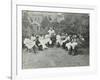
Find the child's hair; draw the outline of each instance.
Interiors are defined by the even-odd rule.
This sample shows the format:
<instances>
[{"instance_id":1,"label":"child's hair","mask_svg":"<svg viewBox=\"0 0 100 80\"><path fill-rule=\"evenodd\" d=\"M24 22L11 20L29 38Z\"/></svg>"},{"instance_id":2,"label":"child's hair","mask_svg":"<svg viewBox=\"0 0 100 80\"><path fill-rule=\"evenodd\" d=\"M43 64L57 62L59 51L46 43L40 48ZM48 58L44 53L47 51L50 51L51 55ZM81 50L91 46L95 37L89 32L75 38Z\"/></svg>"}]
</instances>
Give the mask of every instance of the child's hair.
<instances>
[{"instance_id":1,"label":"child's hair","mask_svg":"<svg viewBox=\"0 0 100 80\"><path fill-rule=\"evenodd\" d=\"M35 36L34 32L32 35L33 36Z\"/></svg>"},{"instance_id":2,"label":"child's hair","mask_svg":"<svg viewBox=\"0 0 100 80\"><path fill-rule=\"evenodd\" d=\"M37 40L39 37L39 35L36 35Z\"/></svg>"}]
</instances>

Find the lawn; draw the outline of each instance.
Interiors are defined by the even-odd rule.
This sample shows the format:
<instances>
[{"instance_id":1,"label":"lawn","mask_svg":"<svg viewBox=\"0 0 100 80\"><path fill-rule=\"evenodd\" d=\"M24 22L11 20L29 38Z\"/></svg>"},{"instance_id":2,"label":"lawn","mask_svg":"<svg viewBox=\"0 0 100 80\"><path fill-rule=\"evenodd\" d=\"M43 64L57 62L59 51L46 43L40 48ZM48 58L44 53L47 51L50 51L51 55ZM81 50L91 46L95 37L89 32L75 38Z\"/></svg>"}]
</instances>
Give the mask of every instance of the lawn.
<instances>
[{"instance_id":1,"label":"lawn","mask_svg":"<svg viewBox=\"0 0 100 80\"><path fill-rule=\"evenodd\" d=\"M23 56L22 61L22 68L25 69L29 69L40 68L44 68L59 67L74 67L78 66L76 67L81 66L89 66L89 56L88 52L89 53L88 49L81 49L78 54L78 55L73 56L68 54L68 52L61 48L57 48L55 47L53 48L49 48L45 50L41 51L39 51L35 54L33 51L30 53L28 53L26 49L23 49L22 52Z\"/></svg>"}]
</instances>

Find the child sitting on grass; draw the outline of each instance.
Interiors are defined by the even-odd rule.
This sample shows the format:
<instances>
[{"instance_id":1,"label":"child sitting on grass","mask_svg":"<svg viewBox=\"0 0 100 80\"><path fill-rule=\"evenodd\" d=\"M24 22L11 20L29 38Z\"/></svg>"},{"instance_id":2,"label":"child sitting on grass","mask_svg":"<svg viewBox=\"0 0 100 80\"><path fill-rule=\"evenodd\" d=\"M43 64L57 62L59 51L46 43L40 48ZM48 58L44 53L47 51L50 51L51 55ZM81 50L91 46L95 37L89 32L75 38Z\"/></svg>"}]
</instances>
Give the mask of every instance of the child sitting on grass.
<instances>
[{"instance_id":1,"label":"child sitting on grass","mask_svg":"<svg viewBox=\"0 0 100 80\"><path fill-rule=\"evenodd\" d=\"M24 43L28 51L29 54L33 48L34 52L35 54L36 52L36 48L35 41L33 41L30 39L31 38L27 36L24 40Z\"/></svg>"}]
</instances>

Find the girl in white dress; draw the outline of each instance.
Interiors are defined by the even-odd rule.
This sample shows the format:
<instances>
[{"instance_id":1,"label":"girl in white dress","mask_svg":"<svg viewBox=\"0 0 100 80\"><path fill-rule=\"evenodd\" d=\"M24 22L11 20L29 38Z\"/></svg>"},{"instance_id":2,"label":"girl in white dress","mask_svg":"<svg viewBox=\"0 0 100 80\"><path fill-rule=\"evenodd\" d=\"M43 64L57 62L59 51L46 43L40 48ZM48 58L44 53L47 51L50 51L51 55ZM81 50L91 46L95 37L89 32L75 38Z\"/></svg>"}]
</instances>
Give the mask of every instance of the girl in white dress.
<instances>
[{"instance_id":1,"label":"girl in white dress","mask_svg":"<svg viewBox=\"0 0 100 80\"><path fill-rule=\"evenodd\" d=\"M59 33L57 36L56 34L56 46L59 47L61 46L61 37Z\"/></svg>"},{"instance_id":2,"label":"girl in white dress","mask_svg":"<svg viewBox=\"0 0 100 80\"><path fill-rule=\"evenodd\" d=\"M35 44L35 42L33 42L30 38L25 38L24 41L24 43L28 50L29 53Z\"/></svg>"},{"instance_id":3,"label":"girl in white dress","mask_svg":"<svg viewBox=\"0 0 100 80\"><path fill-rule=\"evenodd\" d=\"M48 47L47 48L45 38L42 34L42 36L40 36L39 40L43 48L43 49L47 49Z\"/></svg>"}]
</instances>

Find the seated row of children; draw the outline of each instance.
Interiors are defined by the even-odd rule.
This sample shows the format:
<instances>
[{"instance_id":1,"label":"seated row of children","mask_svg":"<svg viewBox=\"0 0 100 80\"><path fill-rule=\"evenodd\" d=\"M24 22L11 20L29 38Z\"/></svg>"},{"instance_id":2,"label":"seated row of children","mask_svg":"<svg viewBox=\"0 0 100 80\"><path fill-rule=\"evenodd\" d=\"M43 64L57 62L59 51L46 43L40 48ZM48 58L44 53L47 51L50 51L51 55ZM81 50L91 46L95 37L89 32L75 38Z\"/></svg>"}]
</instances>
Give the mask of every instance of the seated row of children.
<instances>
[{"instance_id":1,"label":"seated row of children","mask_svg":"<svg viewBox=\"0 0 100 80\"><path fill-rule=\"evenodd\" d=\"M32 34L32 35L29 39L29 37L24 39L24 43L28 50L34 49L33 50L35 54L37 52L37 48L39 50L43 50L48 48L51 47L56 46L57 47L61 47L66 50L67 50L69 54L73 54L73 55L77 53L77 47L81 38L80 39L78 35L69 35L66 33L67 34L62 33L64 34L56 34L52 36L48 35L50 34L42 35L36 35ZM81 39L84 40L84 38Z\"/></svg>"},{"instance_id":2,"label":"seated row of children","mask_svg":"<svg viewBox=\"0 0 100 80\"><path fill-rule=\"evenodd\" d=\"M58 39L57 37L57 44L58 48L60 45L63 49L67 50L69 54L74 55L78 54L77 49L78 51L79 46L82 45L85 40L82 35L78 34L79 35L75 34L70 35L72 34L67 35L69 34L66 34L66 35L62 37L63 36L57 35Z\"/></svg>"},{"instance_id":3,"label":"seated row of children","mask_svg":"<svg viewBox=\"0 0 100 80\"><path fill-rule=\"evenodd\" d=\"M33 49L34 53L37 53L37 50L43 50L48 48L48 46L52 44L52 40L51 42L50 37L49 35L35 35L33 33L31 37L26 37L24 40L24 44L29 52L30 51Z\"/></svg>"}]
</instances>

